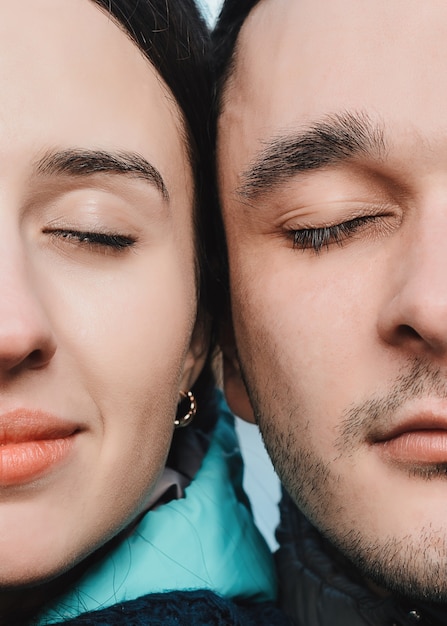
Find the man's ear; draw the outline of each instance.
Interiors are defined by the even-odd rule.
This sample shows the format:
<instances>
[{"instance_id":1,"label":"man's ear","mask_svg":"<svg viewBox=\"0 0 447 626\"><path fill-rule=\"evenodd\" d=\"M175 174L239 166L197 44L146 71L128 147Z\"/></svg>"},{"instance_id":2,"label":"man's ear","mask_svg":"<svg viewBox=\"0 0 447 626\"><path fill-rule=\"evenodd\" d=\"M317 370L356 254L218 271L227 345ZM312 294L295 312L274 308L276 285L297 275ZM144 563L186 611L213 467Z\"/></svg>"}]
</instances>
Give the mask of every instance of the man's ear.
<instances>
[{"instance_id":1,"label":"man's ear","mask_svg":"<svg viewBox=\"0 0 447 626\"><path fill-rule=\"evenodd\" d=\"M233 413L246 421L253 423L255 422L254 414L249 399L245 384L242 377L235 344L233 327L229 321L222 334L221 346L223 358L223 367L224 389L227 402Z\"/></svg>"}]
</instances>

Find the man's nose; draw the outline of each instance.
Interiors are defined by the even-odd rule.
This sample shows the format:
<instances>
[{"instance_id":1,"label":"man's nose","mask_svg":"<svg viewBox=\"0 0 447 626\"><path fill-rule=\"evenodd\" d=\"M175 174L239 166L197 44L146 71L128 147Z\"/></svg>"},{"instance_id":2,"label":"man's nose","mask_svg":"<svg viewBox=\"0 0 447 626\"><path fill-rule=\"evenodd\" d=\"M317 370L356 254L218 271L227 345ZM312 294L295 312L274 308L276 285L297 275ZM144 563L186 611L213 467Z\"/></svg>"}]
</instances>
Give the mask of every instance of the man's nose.
<instances>
[{"instance_id":1,"label":"man's nose","mask_svg":"<svg viewBox=\"0 0 447 626\"><path fill-rule=\"evenodd\" d=\"M447 216L439 220L420 216L418 226L413 225L410 236L397 243L388 263L386 282L383 286L384 300L379 314L378 329L380 336L390 345L399 346L418 357L427 354L444 356L447 348Z\"/></svg>"},{"instance_id":2,"label":"man's nose","mask_svg":"<svg viewBox=\"0 0 447 626\"><path fill-rule=\"evenodd\" d=\"M31 369L40 368L49 363L56 350L56 342L49 319L46 313L31 273L27 269L25 263L17 261L2 262L1 254L0 259L0 376L21 369Z\"/></svg>"}]
</instances>

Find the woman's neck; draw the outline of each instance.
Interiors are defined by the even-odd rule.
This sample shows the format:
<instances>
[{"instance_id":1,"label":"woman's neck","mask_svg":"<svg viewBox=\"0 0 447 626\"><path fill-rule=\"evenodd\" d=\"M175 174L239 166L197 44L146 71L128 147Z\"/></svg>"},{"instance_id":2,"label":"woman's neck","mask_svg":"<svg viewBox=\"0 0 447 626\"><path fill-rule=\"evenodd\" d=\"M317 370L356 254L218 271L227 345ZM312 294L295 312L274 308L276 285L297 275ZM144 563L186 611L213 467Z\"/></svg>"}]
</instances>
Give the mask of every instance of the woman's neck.
<instances>
[{"instance_id":1,"label":"woman's neck","mask_svg":"<svg viewBox=\"0 0 447 626\"><path fill-rule=\"evenodd\" d=\"M0 588L0 626L27 626L41 611L49 603L75 585L89 567L100 560L118 543L122 540L123 534L127 531L123 531L106 544L75 566L56 578L38 584L18 587L6 587Z\"/></svg>"}]
</instances>

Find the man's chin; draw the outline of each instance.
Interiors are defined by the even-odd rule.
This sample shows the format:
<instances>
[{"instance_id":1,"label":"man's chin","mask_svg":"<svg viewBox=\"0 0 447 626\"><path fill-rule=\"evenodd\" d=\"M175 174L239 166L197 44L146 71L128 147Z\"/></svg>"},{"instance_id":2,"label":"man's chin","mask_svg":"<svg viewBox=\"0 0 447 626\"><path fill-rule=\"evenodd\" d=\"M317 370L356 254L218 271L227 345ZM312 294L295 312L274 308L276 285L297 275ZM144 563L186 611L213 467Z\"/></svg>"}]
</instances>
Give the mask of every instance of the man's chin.
<instances>
[{"instance_id":1,"label":"man's chin","mask_svg":"<svg viewBox=\"0 0 447 626\"><path fill-rule=\"evenodd\" d=\"M447 604L447 529L444 538L440 539L439 532L423 529L418 537L385 540L381 539L373 544L359 536L358 532L346 535L341 542L333 538L329 540L338 545L340 554L349 561L355 580L361 577L367 587L377 596L384 597L391 595L397 596L409 602Z\"/></svg>"}]
</instances>

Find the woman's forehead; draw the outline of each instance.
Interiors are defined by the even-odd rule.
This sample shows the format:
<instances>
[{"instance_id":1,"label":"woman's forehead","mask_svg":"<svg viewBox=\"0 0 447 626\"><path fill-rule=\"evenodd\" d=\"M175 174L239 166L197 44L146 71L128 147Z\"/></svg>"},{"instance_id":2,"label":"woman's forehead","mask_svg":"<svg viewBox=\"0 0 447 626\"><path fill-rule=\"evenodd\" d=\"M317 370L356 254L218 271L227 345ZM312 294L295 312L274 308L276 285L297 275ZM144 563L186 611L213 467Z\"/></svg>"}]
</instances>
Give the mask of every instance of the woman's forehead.
<instances>
[{"instance_id":1,"label":"woman's forehead","mask_svg":"<svg viewBox=\"0 0 447 626\"><path fill-rule=\"evenodd\" d=\"M12 149L23 163L24 154L36 159L33 152L51 149L86 149L122 151L140 154L160 171L171 195L192 186L180 111L171 93L149 60L112 17L90 0L37 0L29 4L26 11L10 3L0 4L0 83L2 94L0 136L15 134L14 128L21 128L20 136L14 144L3 141L0 150L0 162L12 156L4 153Z\"/></svg>"}]
</instances>

